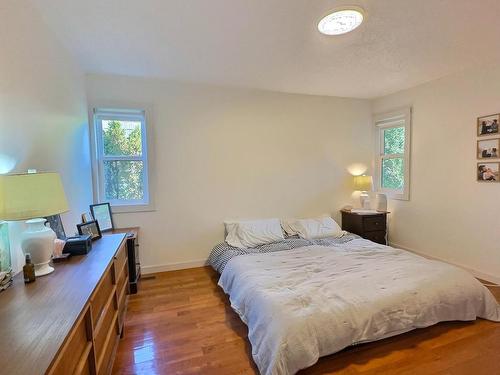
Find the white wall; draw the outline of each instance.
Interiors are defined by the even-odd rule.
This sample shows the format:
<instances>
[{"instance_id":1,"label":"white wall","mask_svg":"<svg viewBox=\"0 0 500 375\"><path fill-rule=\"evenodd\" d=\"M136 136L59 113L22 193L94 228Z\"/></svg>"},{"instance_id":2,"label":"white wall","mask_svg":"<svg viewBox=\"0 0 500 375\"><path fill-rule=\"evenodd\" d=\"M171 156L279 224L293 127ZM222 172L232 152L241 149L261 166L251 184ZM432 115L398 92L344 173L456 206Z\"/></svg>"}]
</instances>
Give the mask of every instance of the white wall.
<instances>
[{"instance_id":1,"label":"white wall","mask_svg":"<svg viewBox=\"0 0 500 375\"><path fill-rule=\"evenodd\" d=\"M481 67L474 70L470 70L375 100L372 109L377 113L408 105L413 107L411 180L411 201L390 201L391 216L390 241L407 248L464 266L493 281L500 281L500 184L476 183L476 117L500 112L500 67Z\"/></svg>"},{"instance_id":2,"label":"white wall","mask_svg":"<svg viewBox=\"0 0 500 375\"><path fill-rule=\"evenodd\" d=\"M116 214L115 219L119 226L140 226L142 235L141 244L141 261L148 271L200 264L205 261L212 247L223 239L223 220L227 218L257 218L316 215L331 211L338 216L338 209L351 201L352 181L346 168L357 162L369 165L372 157L371 120L369 101L327 97L296 95L195 84L179 83L149 79L91 75L87 79L88 107L145 107L151 109L151 124L154 128L154 166L153 185L156 201L156 212Z\"/></svg>"},{"instance_id":3,"label":"white wall","mask_svg":"<svg viewBox=\"0 0 500 375\"><path fill-rule=\"evenodd\" d=\"M27 0L2 0L0 7L0 44L2 48L2 56L0 60L0 173L26 171L27 168L56 171L61 174L70 206L71 212L62 215L67 234L73 234L81 212L88 210L88 205L92 199L90 177L90 167L88 139L87 113L83 73L43 23L38 14ZM16 244L14 239L14 251L16 251Z\"/></svg>"}]
</instances>

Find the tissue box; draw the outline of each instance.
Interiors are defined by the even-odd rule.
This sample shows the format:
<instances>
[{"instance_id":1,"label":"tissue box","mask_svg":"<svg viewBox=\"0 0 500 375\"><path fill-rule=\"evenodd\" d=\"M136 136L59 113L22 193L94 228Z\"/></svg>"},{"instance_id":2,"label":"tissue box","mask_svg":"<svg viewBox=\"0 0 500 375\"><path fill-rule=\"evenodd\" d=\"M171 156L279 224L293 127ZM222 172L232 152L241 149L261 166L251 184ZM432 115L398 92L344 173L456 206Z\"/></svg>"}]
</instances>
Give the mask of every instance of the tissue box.
<instances>
[{"instance_id":1,"label":"tissue box","mask_svg":"<svg viewBox=\"0 0 500 375\"><path fill-rule=\"evenodd\" d=\"M66 243L63 250L63 253L68 253L72 255L85 255L89 253L92 247L91 235L79 235L81 236L70 237L66 239Z\"/></svg>"}]
</instances>

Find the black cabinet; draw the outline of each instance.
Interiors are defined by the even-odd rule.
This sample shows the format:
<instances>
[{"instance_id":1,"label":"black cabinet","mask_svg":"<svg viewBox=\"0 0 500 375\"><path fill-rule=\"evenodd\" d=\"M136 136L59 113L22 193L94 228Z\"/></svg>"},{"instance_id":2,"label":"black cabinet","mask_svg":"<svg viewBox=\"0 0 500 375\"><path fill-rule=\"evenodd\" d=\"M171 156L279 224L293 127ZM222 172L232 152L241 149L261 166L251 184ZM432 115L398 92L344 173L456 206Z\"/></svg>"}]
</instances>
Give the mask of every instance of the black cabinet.
<instances>
[{"instance_id":1,"label":"black cabinet","mask_svg":"<svg viewBox=\"0 0 500 375\"><path fill-rule=\"evenodd\" d=\"M374 242L386 245L387 243L387 212L382 212L375 214L363 214L342 210L342 229L360 236Z\"/></svg>"},{"instance_id":2,"label":"black cabinet","mask_svg":"<svg viewBox=\"0 0 500 375\"><path fill-rule=\"evenodd\" d=\"M139 245L137 241L137 236L135 235L132 237L127 238L128 263L129 271L129 278L130 294L136 294L138 289L138 282L141 275L141 271L139 259Z\"/></svg>"}]
</instances>

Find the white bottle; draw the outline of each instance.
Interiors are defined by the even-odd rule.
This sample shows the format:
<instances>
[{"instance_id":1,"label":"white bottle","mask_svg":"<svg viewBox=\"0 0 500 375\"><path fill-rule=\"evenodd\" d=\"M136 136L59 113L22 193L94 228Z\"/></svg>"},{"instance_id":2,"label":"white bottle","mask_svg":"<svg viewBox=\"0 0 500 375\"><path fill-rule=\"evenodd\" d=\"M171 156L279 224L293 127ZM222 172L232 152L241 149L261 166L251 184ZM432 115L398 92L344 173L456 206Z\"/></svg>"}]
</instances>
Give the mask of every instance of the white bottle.
<instances>
[{"instance_id":1,"label":"white bottle","mask_svg":"<svg viewBox=\"0 0 500 375\"><path fill-rule=\"evenodd\" d=\"M377 196L377 202L376 206L377 211L387 211L387 198L385 194L381 193L377 193L376 198Z\"/></svg>"}]
</instances>

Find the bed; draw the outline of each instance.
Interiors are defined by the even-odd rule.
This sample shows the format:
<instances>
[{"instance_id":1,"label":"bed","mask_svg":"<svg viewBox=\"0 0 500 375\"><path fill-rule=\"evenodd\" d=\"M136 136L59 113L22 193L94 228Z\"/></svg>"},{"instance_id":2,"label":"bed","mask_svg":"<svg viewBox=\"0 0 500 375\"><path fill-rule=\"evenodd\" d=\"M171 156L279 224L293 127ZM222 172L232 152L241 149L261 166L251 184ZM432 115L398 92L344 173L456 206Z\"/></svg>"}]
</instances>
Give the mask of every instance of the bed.
<instances>
[{"instance_id":1,"label":"bed","mask_svg":"<svg viewBox=\"0 0 500 375\"><path fill-rule=\"evenodd\" d=\"M229 295L231 305L249 329L248 337L252 347L252 356L262 375L278 375L293 374L316 363L319 357L332 354L352 345L378 340L445 321L470 321L479 318L500 322L500 307L488 289L466 271L442 262L430 260L402 250L374 243L351 234L338 238L311 240L292 238L251 249L234 248L225 243L217 245L210 254L209 263L220 273L219 286Z\"/></svg>"}]
</instances>

